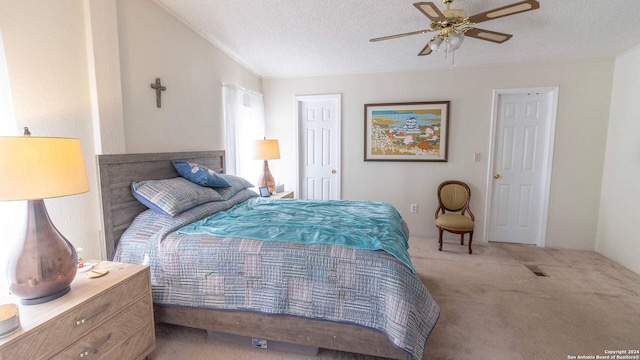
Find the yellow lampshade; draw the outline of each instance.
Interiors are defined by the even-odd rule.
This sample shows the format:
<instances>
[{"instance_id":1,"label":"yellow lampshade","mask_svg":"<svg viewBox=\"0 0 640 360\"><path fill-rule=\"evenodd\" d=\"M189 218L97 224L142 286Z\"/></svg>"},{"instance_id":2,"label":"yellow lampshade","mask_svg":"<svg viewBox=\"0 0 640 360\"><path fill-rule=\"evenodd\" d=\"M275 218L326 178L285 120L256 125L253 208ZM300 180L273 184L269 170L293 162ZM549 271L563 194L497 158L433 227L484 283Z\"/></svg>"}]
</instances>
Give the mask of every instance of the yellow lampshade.
<instances>
[{"instance_id":1,"label":"yellow lampshade","mask_svg":"<svg viewBox=\"0 0 640 360\"><path fill-rule=\"evenodd\" d=\"M267 160L280 159L280 156L278 140L263 140L254 140L254 159L261 160Z\"/></svg>"},{"instance_id":2,"label":"yellow lampshade","mask_svg":"<svg viewBox=\"0 0 640 360\"><path fill-rule=\"evenodd\" d=\"M0 137L0 187L0 200L31 200L65 196L87 192L89 188L79 139L63 138L37 137L23 136L25 137Z\"/></svg>"}]
</instances>

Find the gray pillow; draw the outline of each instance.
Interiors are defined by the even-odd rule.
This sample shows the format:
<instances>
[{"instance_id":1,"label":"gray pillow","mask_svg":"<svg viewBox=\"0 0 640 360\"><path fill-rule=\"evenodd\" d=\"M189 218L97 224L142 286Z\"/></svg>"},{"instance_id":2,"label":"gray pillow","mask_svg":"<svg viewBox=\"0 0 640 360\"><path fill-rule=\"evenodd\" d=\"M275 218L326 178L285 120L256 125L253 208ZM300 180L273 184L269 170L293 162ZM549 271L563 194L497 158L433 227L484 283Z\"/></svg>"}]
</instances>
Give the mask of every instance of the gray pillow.
<instances>
[{"instance_id":1,"label":"gray pillow","mask_svg":"<svg viewBox=\"0 0 640 360\"><path fill-rule=\"evenodd\" d=\"M201 186L181 177L177 177L172 179L152 180L148 180L137 182L132 180L131 187L133 196L146 206L151 209L157 212L166 214L173 217L183 212L196 206L207 202L224 200L221 194L210 188Z\"/></svg>"},{"instance_id":2,"label":"gray pillow","mask_svg":"<svg viewBox=\"0 0 640 360\"><path fill-rule=\"evenodd\" d=\"M241 177L233 175L225 174L218 174L222 177L230 184L230 187L220 188L214 188L225 200L229 200L234 195L241 190L249 188L256 187L245 179Z\"/></svg>"}]
</instances>

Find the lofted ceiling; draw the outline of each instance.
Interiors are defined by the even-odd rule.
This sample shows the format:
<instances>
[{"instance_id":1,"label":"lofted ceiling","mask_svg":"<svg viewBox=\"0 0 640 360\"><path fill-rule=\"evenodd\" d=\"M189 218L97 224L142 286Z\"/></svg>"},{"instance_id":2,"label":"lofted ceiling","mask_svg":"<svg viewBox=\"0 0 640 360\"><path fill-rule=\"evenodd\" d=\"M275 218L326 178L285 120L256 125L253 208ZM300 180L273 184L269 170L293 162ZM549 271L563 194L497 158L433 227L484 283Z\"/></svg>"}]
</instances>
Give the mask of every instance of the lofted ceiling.
<instances>
[{"instance_id":1,"label":"lofted ceiling","mask_svg":"<svg viewBox=\"0 0 640 360\"><path fill-rule=\"evenodd\" d=\"M501 45L468 37L454 55L435 52L427 56L416 56L434 34L422 34L373 43L368 39L429 28L429 19L413 6L413 0L154 0L222 50L263 78L280 78L413 70L514 64L575 61L612 58L640 44L640 0L539 0L539 9L481 23L478 28L512 34L512 38ZM455 0L451 7L464 9L469 16L519 1L517 0ZM441 0L432 0L442 10L446 8Z\"/></svg>"}]
</instances>

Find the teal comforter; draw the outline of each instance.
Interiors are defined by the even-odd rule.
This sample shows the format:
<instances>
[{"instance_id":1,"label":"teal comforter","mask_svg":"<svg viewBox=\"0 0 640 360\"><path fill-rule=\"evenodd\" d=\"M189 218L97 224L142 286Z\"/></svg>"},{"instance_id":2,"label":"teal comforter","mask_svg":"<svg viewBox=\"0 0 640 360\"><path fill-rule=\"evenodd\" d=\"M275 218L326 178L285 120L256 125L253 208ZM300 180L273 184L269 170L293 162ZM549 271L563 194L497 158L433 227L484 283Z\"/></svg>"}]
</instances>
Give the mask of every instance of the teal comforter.
<instances>
[{"instance_id":1,"label":"teal comforter","mask_svg":"<svg viewBox=\"0 0 640 360\"><path fill-rule=\"evenodd\" d=\"M338 200L296 200L257 198L251 198L245 202L196 222L190 224L177 231L183 234L207 234L220 237L233 237L267 241L292 242L306 244L316 244L320 243L345 246L349 248L371 250L383 250L392 255L411 269L415 273L408 254L408 241L402 229L402 218L394 207L384 202Z\"/></svg>"}]
</instances>

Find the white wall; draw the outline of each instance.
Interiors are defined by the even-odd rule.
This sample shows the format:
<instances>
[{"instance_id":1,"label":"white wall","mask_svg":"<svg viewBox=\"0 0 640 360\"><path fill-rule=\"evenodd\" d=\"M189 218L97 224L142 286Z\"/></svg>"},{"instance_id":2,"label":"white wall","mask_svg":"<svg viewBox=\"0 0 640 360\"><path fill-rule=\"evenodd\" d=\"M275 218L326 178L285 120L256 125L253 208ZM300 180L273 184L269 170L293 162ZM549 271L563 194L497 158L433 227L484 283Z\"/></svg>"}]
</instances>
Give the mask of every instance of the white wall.
<instances>
[{"instance_id":1,"label":"white wall","mask_svg":"<svg viewBox=\"0 0 640 360\"><path fill-rule=\"evenodd\" d=\"M212 150L225 149L222 99L222 83L231 83L262 93L261 80L151 0L118 0L118 30L120 37L120 48L126 148L128 153L164 151ZM157 109L155 91L149 87L159 76L168 90L162 92L162 107Z\"/></svg>"},{"instance_id":2,"label":"white wall","mask_svg":"<svg viewBox=\"0 0 640 360\"><path fill-rule=\"evenodd\" d=\"M85 40L83 6L82 1L49 1L29 0L21 1L1 0L0 5L0 27L3 37L16 121L19 129L27 125L34 136L74 137L80 139L90 187L90 193L44 200L52 221L72 244L86 249L84 255L93 258L100 257L102 245L99 240L99 205L94 150L92 118Z\"/></svg>"},{"instance_id":3,"label":"white wall","mask_svg":"<svg viewBox=\"0 0 640 360\"><path fill-rule=\"evenodd\" d=\"M640 274L640 236L636 230L640 216L640 188L638 184L640 176L640 109L640 45L618 57L615 66L610 116L601 197L596 251Z\"/></svg>"},{"instance_id":4,"label":"white wall","mask_svg":"<svg viewBox=\"0 0 640 360\"><path fill-rule=\"evenodd\" d=\"M413 234L434 238L438 236L433 221L436 204L436 188L445 179L459 179L468 183L472 191L471 207L476 217L475 241L482 241L488 154L493 90L499 88L559 86L559 102L547 241L546 246L594 250L595 238L613 70L613 60L603 61L443 70L369 74L288 79L267 79L263 80L268 136L281 140L281 160L269 162L272 172L289 188L295 187L295 140L296 132L294 96L301 95L340 93L342 98L342 199L368 199L386 201L396 206L407 222ZM364 104L372 103L451 100L449 159L447 163L364 162ZM409 214L409 203L418 203L418 214ZM473 152L481 153L481 162L472 162Z\"/></svg>"},{"instance_id":5,"label":"white wall","mask_svg":"<svg viewBox=\"0 0 640 360\"><path fill-rule=\"evenodd\" d=\"M87 49L90 97L91 99L94 133L95 150L97 154L125 153L125 149L122 88L120 74L120 65L118 23L116 0L83 0L85 11L85 28Z\"/></svg>"}]
</instances>

